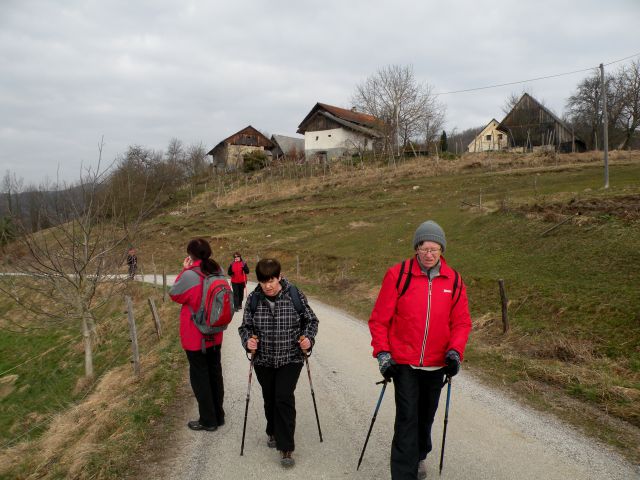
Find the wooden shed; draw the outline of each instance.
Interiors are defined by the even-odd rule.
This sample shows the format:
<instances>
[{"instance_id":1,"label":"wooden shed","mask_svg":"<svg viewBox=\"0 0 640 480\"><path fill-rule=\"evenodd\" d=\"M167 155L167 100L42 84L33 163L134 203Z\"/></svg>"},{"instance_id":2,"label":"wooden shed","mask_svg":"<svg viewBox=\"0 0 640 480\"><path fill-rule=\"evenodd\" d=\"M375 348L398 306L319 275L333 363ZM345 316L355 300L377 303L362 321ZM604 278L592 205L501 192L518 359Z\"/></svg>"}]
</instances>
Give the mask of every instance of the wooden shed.
<instances>
[{"instance_id":1,"label":"wooden shed","mask_svg":"<svg viewBox=\"0 0 640 480\"><path fill-rule=\"evenodd\" d=\"M228 170L234 170L242 167L243 163L243 155L252 151L265 151L269 156L274 146L273 142L255 128L250 125L221 141L206 154L212 156L212 164L215 169Z\"/></svg>"},{"instance_id":2,"label":"wooden shed","mask_svg":"<svg viewBox=\"0 0 640 480\"><path fill-rule=\"evenodd\" d=\"M520 99L500 123L496 129L508 133L509 149L519 151L552 150L562 152L585 151L585 143L580 139L576 137L572 129L547 108L527 93L524 93Z\"/></svg>"}]
</instances>

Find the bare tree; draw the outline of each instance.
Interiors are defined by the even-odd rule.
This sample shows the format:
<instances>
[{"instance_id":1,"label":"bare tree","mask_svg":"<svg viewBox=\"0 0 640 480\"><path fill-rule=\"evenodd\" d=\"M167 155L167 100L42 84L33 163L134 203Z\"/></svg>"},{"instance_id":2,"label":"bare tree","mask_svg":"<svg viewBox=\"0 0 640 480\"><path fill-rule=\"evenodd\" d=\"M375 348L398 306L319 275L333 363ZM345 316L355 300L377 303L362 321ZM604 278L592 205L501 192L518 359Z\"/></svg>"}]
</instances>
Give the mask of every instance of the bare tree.
<instances>
[{"instance_id":1,"label":"bare tree","mask_svg":"<svg viewBox=\"0 0 640 480\"><path fill-rule=\"evenodd\" d=\"M614 113L614 118L617 119L616 126L620 129L624 139L620 148L625 149L629 148L632 140L636 132L640 126L640 60L635 60L628 65L624 65L617 74L615 79L614 90L618 99L619 111Z\"/></svg>"},{"instance_id":2,"label":"bare tree","mask_svg":"<svg viewBox=\"0 0 640 480\"><path fill-rule=\"evenodd\" d=\"M352 104L359 110L377 117L383 123L380 127L384 135L385 147L389 153L397 151L406 146L410 139L426 137L427 141L431 140L442 130L445 108L437 99L431 86L425 83L419 83L415 78L412 66L389 65L379 69L376 73L370 76L362 83L356 86L352 99Z\"/></svg>"},{"instance_id":3,"label":"bare tree","mask_svg":"<svg viewBox=\"0 0 640 480\"><path fill-rule=\"evenodd\" d=\"M58 195L53 197L51 209L41 209L40 214L48 219L52 227L38 232L30 229L22 222L18 222L18 235L11 264L15 272L25 276L1 277L0 290L8 295L24 309L27 322L30 316L38 320L39 325L46 317L48 326L55 324L77 324L80 328L84 339L85 373L88 377L93 375L93 338L95 337L96 313L124 288L126 280L114 276L124 261L127 247L138 234L142 219L148 214L148 210L138 209L135 216L116 207L113 185L109 184L110 177L107 170L101 170L100 160L96 169L87 169L82 173L78 182L73 188L58 189ZM14 325L25 326L14 320ZM102 143L99 147L101 161Z\"/></svg>"}]
</instances>

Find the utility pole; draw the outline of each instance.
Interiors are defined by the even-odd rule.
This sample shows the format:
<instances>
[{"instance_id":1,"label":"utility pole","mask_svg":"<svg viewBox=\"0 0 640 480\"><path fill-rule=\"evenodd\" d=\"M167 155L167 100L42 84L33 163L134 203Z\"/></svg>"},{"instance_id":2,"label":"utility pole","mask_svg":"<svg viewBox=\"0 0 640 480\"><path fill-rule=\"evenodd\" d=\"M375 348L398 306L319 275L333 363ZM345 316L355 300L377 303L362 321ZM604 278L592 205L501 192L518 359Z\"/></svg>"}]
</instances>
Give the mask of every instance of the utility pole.
<instances>
[{"instance_id":1,"label":"utility pole","mask_svg":"<svg viewBox=\"0 0 640 480\"><path fill-rule=\"evenodd\" d=\"M603 188L608 189L609 187L608 154L608 129L607 106L607 99L604 69L602 62L599 67L601 75L601 90L603 113L603 140L604 162L604 170L605 168L604 177L605 183Z\"/></svg>"}]
</instances>

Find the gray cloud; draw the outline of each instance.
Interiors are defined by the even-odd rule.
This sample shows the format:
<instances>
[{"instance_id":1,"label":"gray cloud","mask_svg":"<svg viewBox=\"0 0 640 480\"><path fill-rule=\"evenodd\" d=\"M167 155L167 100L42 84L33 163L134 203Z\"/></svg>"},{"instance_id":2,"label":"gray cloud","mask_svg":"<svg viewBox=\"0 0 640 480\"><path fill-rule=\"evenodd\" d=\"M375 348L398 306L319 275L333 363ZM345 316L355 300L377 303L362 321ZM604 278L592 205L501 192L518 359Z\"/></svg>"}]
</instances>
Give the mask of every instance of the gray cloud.
<instances>
[{"instance_id":1,"label":"gray cloud","mask_svg":"<svg viewBox=\"0 0 640 480\"><path fill-rule=\"evenodd\" d=\"M554 74L611 61L640 51L637 25L640 4L632 0L615 0L604 4L594 1L548 1L512 2L485 6L473 1L432 2L402 0L394 2L356 0L348 2L333 0L316 4L288 1L217 2L164 0L130 2L5 0L0 6L0 60L4 66L0 78L0 166L35 182L55 175L59 164L64 179L75 179L81 164L95 163L99 138L104 135L106 160L111 160L133 143L163 150L171 137L211 147L221 139L248 124L269 132L291 134L316 100L348 107L354 85L386 63L413 64L417 77L443 92ZM502 116L500 108L509 93L521 91L525 84L440 97L447 106L447 128L468 128ZM583 74L526 84L558 114Z\"/></svg>"}]
</instances>

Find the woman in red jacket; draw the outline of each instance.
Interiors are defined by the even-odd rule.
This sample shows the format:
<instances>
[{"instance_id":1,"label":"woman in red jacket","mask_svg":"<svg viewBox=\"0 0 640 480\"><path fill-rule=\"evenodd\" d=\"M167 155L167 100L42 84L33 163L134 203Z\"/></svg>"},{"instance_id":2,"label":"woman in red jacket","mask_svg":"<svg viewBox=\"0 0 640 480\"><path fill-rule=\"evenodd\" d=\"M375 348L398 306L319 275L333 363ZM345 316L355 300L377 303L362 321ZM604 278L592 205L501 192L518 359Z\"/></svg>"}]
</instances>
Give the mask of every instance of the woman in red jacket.
<instances>
[{"instance_id":1,"label":"woman in red jacket","mask_svg":"<svg viewBox=\"0 0 640 480\"><path fill-rule=\"evenodd\" d=\"M180 333L181 343L189 361L191 386L198 403L199 419L187 422L188 427L193 430L214 431L225 423L225 413L223 407L224 389L221 362L221 346L223 338L223 332L214 334L212 341L205 340L206 353L201 352L203 336L191 318L191 311L199 311L202 295L202 279L201 274L208 275L218 272L222 275L220 266L211 258L212 251L208 242L200 237L189 241L187 248L188 255L183 262L183 270L178 276L169 293L172 300L183 305L180 312Z\"/></svg>"},{"instance_id":2,"label":"woman in red jacket","mask_svg":"<svg viewBox=\"0 0 640 480\"><path fill-rule=\"evenodd\" d=\"M236 311L240 311L242 308L242 302L247 281L247 275L249 272L248 264L243 260L239 252L235 252L233 262L229 265L227 274L231 277L231 283L234 296L234 306Z\"/></svg>"},{"instance_id":3,"label":"woman in red jacket","mask_svg":"<svg viewBox=\"0 0 640 480\"><path fill-rule=\"evenodd\" d=\"M447 264L443 256L446 246L445 234L441 227L431 220L420 224L414 235L413 244L415 256L390 268L387 272L369 321L374 356L378 359L380 371L386 379L393 378L395 386L396 415L391 454L391 474L393 480L426 479L425 457L432 450L431 430L445 376L457 375L471 328L466 289L461 277Z\"/></svg>"}]
</instances>

